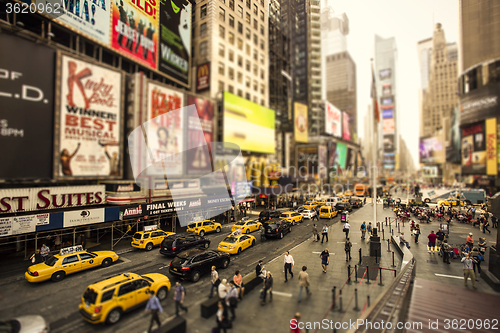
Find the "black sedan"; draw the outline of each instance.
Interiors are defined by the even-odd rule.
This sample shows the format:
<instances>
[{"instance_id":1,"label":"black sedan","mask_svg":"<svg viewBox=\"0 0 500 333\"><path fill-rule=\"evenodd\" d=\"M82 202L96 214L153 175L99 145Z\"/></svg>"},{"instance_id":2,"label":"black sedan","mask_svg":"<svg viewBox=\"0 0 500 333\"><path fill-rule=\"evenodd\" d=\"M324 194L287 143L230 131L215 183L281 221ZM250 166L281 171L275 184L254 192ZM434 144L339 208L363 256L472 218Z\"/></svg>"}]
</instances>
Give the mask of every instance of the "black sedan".
<instances>
[{"instance_id":1,"label":"black sedan","mask_svg":"<svg viewBox=\"0 0 500 333\"><path fill-rule=\"evenodd\" d=\"M230 254L216 250L191 249L180 253L174 258L170 264L169 270L170 274L184 280L190 280L194 282L199 281L200 277L211 272L211 267L215 266L218 268L227 268L230 262Z\"/></svg>"},{"instance_id":2,"label":"black sedan","mask_svg":"<svg viewBox=\"0 0 500 333\"><path fill-rule=\"evenodd\" d=\"M359 208L363 206L363 200L356 198L352 198L354 199L350 199L349 202L351 204L352 208Z\"/></svg>"}]
</instances>

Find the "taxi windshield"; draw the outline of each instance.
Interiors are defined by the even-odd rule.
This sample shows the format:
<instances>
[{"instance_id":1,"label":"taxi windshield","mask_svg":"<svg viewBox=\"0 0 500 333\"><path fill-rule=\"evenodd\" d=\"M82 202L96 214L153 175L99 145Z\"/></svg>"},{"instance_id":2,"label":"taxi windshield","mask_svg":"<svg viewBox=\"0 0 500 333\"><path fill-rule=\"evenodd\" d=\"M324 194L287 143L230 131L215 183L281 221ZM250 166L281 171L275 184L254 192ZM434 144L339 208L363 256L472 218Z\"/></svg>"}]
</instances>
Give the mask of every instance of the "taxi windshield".
<instances>
[{"instance_id":1,"label":"taxi windshield","mask_svg":"<svg viewBox=\"0 0 500 333\"><path fill-rule=\"evenodd\" d=\"M226 237L223 241L223 242L228 243L237 243L238 241L238 239L237 238L232 236L230 236Z\"/></svg>"},{"instance_id":2,"label":"taxi windshield","mask_svg":"<svg viewBox=\"0 0 500 333\"><path fill-rule=\"evenodd\" d=\"M321 212L324 213L328 213L329 212L328 209L321 209Z\"/></svg>"},{"instance_id":3,"label":"taxi windshield","mask_svg":"<svg viewBox=\"0 0 500 333\"><path fill-rule=\"evenodd\" d=\"M135 239L141 239L142 238L142 234L140 233L135 233L133 237Z\"/></svg>"},{"instance_id":4,"label":"taxi windshield","mask_svg":"<svg viewBox=\"0 0 500 333\"><path fill-rule=\"evenodd\" d=\"M247 222L241 221L236 223L234 224L236 225L243 225Z\"/></svg>"},{"instance_id":5,"label":"taxi windshield","mask_svg":"<svg viewBox=\"0 0 500 333\"><path fill-rule=\"evenodd\" d=\"M46 265L51 266L51 267L55 265L55 264L58 260L59 259L53 256L49 256L45 262Z\"/></svg>"}]
</instances>

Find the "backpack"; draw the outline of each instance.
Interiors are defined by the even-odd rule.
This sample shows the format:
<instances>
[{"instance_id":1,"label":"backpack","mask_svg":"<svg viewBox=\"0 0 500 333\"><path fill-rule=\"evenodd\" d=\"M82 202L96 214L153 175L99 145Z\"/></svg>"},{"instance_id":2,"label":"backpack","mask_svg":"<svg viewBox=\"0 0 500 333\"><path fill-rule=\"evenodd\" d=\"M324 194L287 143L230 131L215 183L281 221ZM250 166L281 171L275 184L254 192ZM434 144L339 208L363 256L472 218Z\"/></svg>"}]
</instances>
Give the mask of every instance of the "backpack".
<instances>
[{"instance_id":1,"label":"backpack","mask_svg":"<svg viewBox=\"0 0 500 333\"><path fill-rule=\"evenodd\" d=\"M346 242L345 245L345 251L349 251L352 246L353 245L349 242Z\"/></svg>"}]
</instances>

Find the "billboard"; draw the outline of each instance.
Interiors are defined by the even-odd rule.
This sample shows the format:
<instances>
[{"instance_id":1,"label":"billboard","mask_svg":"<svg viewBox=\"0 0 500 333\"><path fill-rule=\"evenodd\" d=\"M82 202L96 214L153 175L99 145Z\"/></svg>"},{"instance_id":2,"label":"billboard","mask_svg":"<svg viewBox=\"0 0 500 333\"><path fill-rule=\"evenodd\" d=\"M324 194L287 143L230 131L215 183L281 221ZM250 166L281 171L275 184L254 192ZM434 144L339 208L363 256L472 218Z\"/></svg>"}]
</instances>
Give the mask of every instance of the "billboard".
<instances>
[{"instance_id":1,"label":"billboard","mask_svg":"<svg viewBox=\"0 0 500 333\"><path fill-rule=\"evenodd\" d=\"M333 141L330 141L328 144L328 166L329 170L333 168L336 168L337 159L336 155L337 147L337 142Z\"/></svg>"},{"instance_id":2,"label":"billboard","mask_svg":"<svg viewBox=\"0 0 500 333\"><path fill-rule=\"evenodd\" d=\"M345 169L346 165L347 146L345 144L341 143L337 143L336 148L336 157L334 163L340 167L341 169Z\"/></svg>"},{"instance_id":3,"label":"billboard","mask_svg":"<svg viewBox=\"0 0 500 333\"><path fill-rule=\"evenodd\" d=\"M490 118L497 117L499 113L499 107L500 101L499 99L500 83L498 83L493 85L483 86L465 94L460 99L460 123L463 125Z\"/></svg>"},{"instance_id":4,"label":"billboard","mask_svg":"<svg viewBox=\"0 0 500 333\"><path fill-rule=\"evenodd\" d=\"M187 174L209 174L212 170L210 157L210 153L204 143L210 144L213 140L213 133L214 103L210 101L189 95L187 97L187 105L193 105L196 107L198 118L194 117L195 115L189 114L187 121L187 130L188 128L187 139L186 168ZM200 121L192 121L198 119ZM201 124L201 128L197 127Z\"/></svg>"},{"instance_id":5,"label":"billboard","mask_svg":"<svg viewBox=\"0 0 500 333\"><path fill-rule=\"evenodd\" d=\"M383 137L383 142L384 152L386 153L390 153L394 152L395 148L395 135L393 134L384 134Z\"/></svg>"},{"instance_id":6,"label":"billboard","mask_svg":"<svg viewBox=\"0 0 500 333\"><path fill-rule=\"evenodd\" d=\"M304 175L317 175L319 172L319 165L318 146L297 146L297 167L299 171L299 174Z\"/></svg>"},{"instance_id":7,"label":"billboard","mask_svg":"<svg viewBox=\"0 0 500 333\"><path fill-rule=\"evenodd\" d=\"M99 66L62 54L60 58L58 70L59 84L56 113L56 137L54 165L53 175L57 178L72 179L95 178L120 178L122 174L122 153L123 110L122 103L123 95L122 73L118 71Z\"/></svg>"},{"instance_id":8,"label":"billboard","mask_svg":"<svg viewBox=\"0 0 500 333\"><path fill-rule=\"evenodd\" d=\"M159 10L159 1L153 0L138 1L132 0L113 0L112 5L112 21L111 48L116 51L144 65L153 69L157 69L158 32Z\"/></svg>"},{"instance_id":9,"label":"billboard","mask_svg":"<svg viewBox=\"0 0 500 333\"><path fill-rule=\"evenodd\" d=\"M459 121L459 110L457 106L451 111L450 128L450 139L449 144L446 148L446 162L453 163L460 163L461 159L461 152L460 147L461 141Z\"/></svg>"},{"instance_id":10,"label":"billboard","mask_svg":"<svg viewBox=\"0 0 500 333\"><path fill-rule=\"evenodd\" d=\"M392 74L392 72L391 68L386 68L388 69L383 69L379 71L379 77L381 81L390 79Z\"/></svg>"},{"instance_id":11,"label":"billboard","mask_svg":"<svg viewBox=\"0 0 500 333\"><path fill-rule=\"evenodd\" d=\"M0 166L0 179L39 178L52 178L52 163L50 158L52 154L54 95L54 72L55 54L54 50L21 38L2 33L0 37L0 106L0 134L2 146L2 162ZM32 58L36 53L36 61Z\"/></svg>"},{"instance_id":12,"label":"billboard","mask_svg":"<svg viewBox=\"0 0 500 333\"><path fill-rule=\"evenodd\" d=\"M381 100L381 105L383 109L385 106L392 105L393 103L393 96L389 97L382 97Z\"/></svg>"},{"instance_id":13,"label":"billboard","mask_svg":"<svg viewBox=\"0 0 500 333\"><path fill-rule=\"evenodd\" d=\"M421 138L419 147L420 159L420 163L443 163L443 144L439 137L430 137L428 138Z\"/></svg>"},{"instance_id":14,"label":"billboard","mask_svg":"<svg viewBox=\"0 0 500 333\"><path fill-rule=\"evenodd\" d=\"M82 210L68 211L64 212L64 217L63 224L64 228L73 227L90 224L96 223L100 223L105 221L105 208L100 208L96 209L88 209Z\"/></svg>"},{"instance_id":15,"label":"billboard","mask_svg":"<svg viewBox=\"0 0 500 333\"><path fill-rule=\"evenodd\" d=\"M157 136L153 138L148 137L148 148L151 153L146 155L150 160L152 155L155 161L162 161L162 165L150 161L146 165L155 164L147 169L149 176L178 175L183 175L183 164L181 152L185 151L184 146L183 134L184 122L183 112L169 112L182 108L184 104L184 94L161 85L152 82L148 82L147 87L147 115L146 132Z\"/></svg>"},{"instance_id":16,"label":"billboard","mask_svg":"<svg viewBox=\"0 0 500 333\"><path fill-rule=\"evenodd\" d=\"M0 237L5 236L17 235L34 232L36 231L36 227L40 225L46 225L50 223L50 214L36 214L38 215L18 216L0 218Z\"/></svg>"},{"instance_id":17,"label":"billboard","mask_svg":"<svg viewBox=\"0 0 500 333\"><path fill-rule=\"evenodd\" d=\"M294 124L295 142L299 142L308 143L308 110L306 105L300 103L294 102L294 113L295 117Z\"/></svg>"},{"instance_id":18,"label":"billboard","mask_svg":"<svg viewBox=\"0 0 500 333\"><path fill-rule=\"evenodd\" d=\"M395 130L395 125L394 118L389 118L387 119L383 119L383 134L394 134Z\"/></svg>"},{"instance_id":19,"label":"billboard","mask_svg":"<svg viewBox=\"0 0 500 333\"><path fill-rule=\"evenodd\" d=\"M168 75L172 80L189 87L189 74L191 46L191 14L192 6L187 0L171 0L169 1L160 1L159 24L160 45L159 62L158 70Z\"/></svg>"},{"instance_id":20,"label":"billboard","mask_svg":"<svg viewBox=\"0 0 500 333\"><path fill-rule=\"evenodd\" d=\"M382 90L382 96L384 97L388 97L392 95L392 88L391 84L385 84L387 85L383 85Z\"/></svg>"},{"instance_id":21,"label":"billboard","mask_svg":"<svg viewBox=\"0 0 500 333\"><path fill-rule=\"evenodd\" d=\"M275 111L237 96L225 91L224 94L224 114L223 137L223 142L233 143L239 146L241 150L263 153L275 154Z\"/></svg>"},{"instance_id":22,"label":"billboard","mask_svg":"<svg viewBox=\"0 0 500 333\"><path fill-rule=\"evenodd\" d=\"M395 169L395 163L396 165L395 158L395 153L393 152L391 153L384 153L383 156L383 165L384 169L391 169L389 170Z\"/></svg>"},{"instance_id":23,"label":"billboard","mask_svg":"<svg viewBox=\"0 0 500 333\"><path fill-rule=\"evenodd\" d=\"M210 62L207 62L207 63L197 66L196 81L196 91L199 92L204 91L210 88Z\"/></svg>"},{"instance_id":24,"label":"billboard","mask_svg":"<svg viewBox=\"0 0 500 333\"><path fill-rule=\"evenodd\" d=\"M433 178L438 177L438 166L423 166L422 169L422 176L425 177L429 177Z\"/></svg>"},{"instance_id":25,"label":"billboard","mask_svg":"<svg viewBox=\"0 0 500 333\"><path fill-rule=\"evenodd\" d=\"M486 128L486 159L487 175L492 175L496 176L498 172L497 163L497 154L496 150L497 144L497 118L491 118L486 120L485 124Z\"/></svg>"},{"instance_id":26,"label":"billboard","mask_svg":"<svg viewBox=\"0 0 500 333\"><path fill-rule=\"evenodd\" d=\"M332 104L328 102L325 102L325 133L336 137L341 139L342 133L342 127L341 125L342 115L341 111Z\"/></svg>"},{"instance_id":27,"label":"billboard","mask_svg":"<svg viewBox=\"0 0 500 333\"><path fill-rule=\"evenodd\" d=\"M347 141L349 141L351 140L350 121L350 116L348 113L344 112L342 112L342 124L343 122L342 131L342 138Z\"/></svg>"},{"instance_id":28,"label":"billboard","mask_svg":"<svg viewBox=\"0 0 500 333\"><path fill-rule=\"evenodd\" d=\"M326 166L327 158L327 147L321 144L318 148L318 160L319 160L318 164L319 170L319 174L320 178L325 178L327 175L327 164Z\"/></svg>"},{"instance_id":29,"label":"billboard","mask_svg":"<svg viewBox=\"0 0 500 333\"><path fill-rule=\"evenodd\" d=\"M383 119L394 118L394 115L392 107L391 109L383 109L382 112L382 117Z\"/></svg>"},{"instance_id":30,"label":"billboard","mask_svg":"<svg viewBox=\"0 0 500 333\"><path fill-rule=\"evenodd\" d=\"M486 174L486 149L485 126L485 121L480 122L461 127L462 173L465 174Z\"/></svg>"}]
</instances>

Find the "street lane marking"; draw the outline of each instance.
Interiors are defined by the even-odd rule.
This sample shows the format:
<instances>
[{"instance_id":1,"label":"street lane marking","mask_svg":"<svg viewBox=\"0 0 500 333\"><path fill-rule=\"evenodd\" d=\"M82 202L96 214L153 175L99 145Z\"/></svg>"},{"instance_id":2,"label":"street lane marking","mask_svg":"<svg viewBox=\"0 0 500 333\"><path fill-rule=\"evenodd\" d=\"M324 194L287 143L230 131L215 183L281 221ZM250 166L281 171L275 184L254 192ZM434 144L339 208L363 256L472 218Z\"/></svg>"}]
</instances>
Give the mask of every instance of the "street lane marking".
<instances>
[{"instance_id":1,"label":"street lane marking","mask_svg":"<svg viewBox=\"0 0 500 333\"><path fill-rule=\"evenodd\" d=\"M274 295L275 295L287 297L291 297L294 296L290 293L281 292L277 291L272 291L274 297Z\"/></svg>"},{"instance_id":2,"label":"street lane marking","mask_svg":"<svg viewBox=\"0 0 500 333\"><path fill-rule=\"evenodd\" d=\"M464 277L462 276L454 276L442 274L439 274L435 273L435 276L444 277L459 279L464 279Z\"/></svg>"},{"instance_id":3,"label":"street lane marking","mask_svg":"<svg viewBox=\"0 0 500 333\"><path fill-rule=\"evenodd\" d=\"M321 254L323 252L311 252L314 254Z\"/></svg>"}]
</instances>

